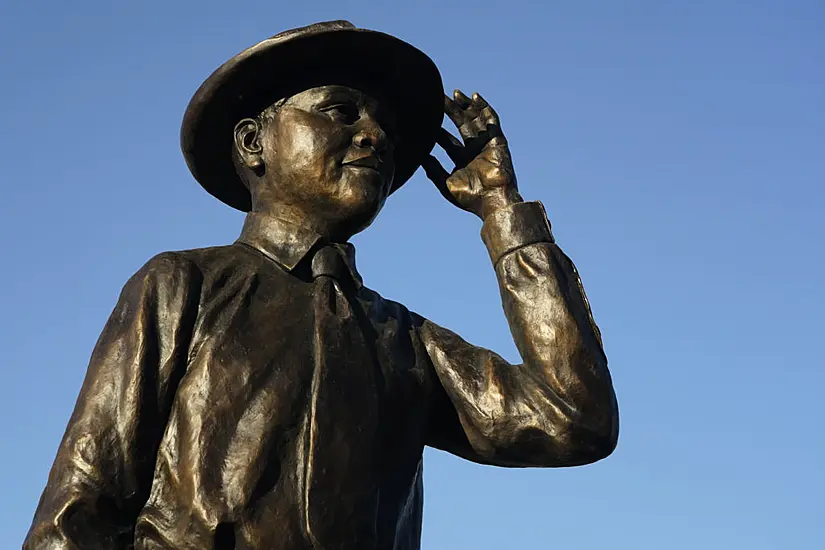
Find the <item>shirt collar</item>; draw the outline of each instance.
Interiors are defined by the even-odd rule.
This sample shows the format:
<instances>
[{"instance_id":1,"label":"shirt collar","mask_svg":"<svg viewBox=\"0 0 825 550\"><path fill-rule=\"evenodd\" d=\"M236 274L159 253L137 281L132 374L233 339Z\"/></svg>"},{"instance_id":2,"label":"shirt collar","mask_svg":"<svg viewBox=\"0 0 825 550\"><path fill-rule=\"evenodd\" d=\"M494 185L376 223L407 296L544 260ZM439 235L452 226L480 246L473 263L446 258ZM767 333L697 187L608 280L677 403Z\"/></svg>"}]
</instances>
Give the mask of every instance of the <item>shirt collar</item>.
<instances>
[{"instance_id":1,"label":"shirt collar","mask_svg":"<svg viewBox=\"0 0 825 550\"><path fill-rule=\"evenodd\" d=\"M317 245L322 244L322 237L311 229L287 221L274 215L255 212L249 212L246 217L241 234L237 241L252 247L256 249L290 273L308 254ZM357 271L355 263L355 247L350 243L329 243L339 251L357 287L362 285L362 279Z\"/></svg>"}]
</instances>

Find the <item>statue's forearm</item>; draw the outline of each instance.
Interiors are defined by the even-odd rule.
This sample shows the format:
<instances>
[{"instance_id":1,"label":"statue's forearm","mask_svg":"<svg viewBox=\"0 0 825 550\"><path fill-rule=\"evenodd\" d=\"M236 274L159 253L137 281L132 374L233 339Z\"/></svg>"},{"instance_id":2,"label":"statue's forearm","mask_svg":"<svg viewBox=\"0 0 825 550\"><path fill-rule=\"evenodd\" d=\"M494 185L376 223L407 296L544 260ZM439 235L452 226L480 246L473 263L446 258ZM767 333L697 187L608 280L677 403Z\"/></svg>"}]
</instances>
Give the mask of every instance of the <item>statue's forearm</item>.
<instances>
[{"instance_id":1,"label":"statue's forearm","mask_svg":"<svg viewBox=\"0 0 825 550\"><path fill-rule=\"evenodd\" d=\"M449 331L430 323L424 325L422 333L439 378L460 420L461 428L450 433L462 433L465 438L453 436L454 446L442 437L438 444L467 458L493 464L516 466L571 466L596 461L611 453L616 443L618 428L617 406L598 330L592 318L573 264L554 243L543 209L539 203L516 203L499 210L486 219L482 235L494 262L505 313L514 339L524 362L520 365L511 365L491 351L471 345Z\"/></svg>"},{"instance_id":2,"label":"statue's forearm","mask_svg":"<svg viewBox=\"0 0 825 550\"><path fill-rule=\"evenodd\" d=\"M615 445L618 428L616 402L598 328L593 320L587 300L574 265L554 242L540 203L521 203L499 212L486 221L483 234L495 263L505 312L516 344L524 361L519 376L537 376L535 390L547 396L524 395L523 399L539 404L549 398L544 420L551 423L558 437L575 441L587 454L609 453Z\"/></svg>"}]
</instances>

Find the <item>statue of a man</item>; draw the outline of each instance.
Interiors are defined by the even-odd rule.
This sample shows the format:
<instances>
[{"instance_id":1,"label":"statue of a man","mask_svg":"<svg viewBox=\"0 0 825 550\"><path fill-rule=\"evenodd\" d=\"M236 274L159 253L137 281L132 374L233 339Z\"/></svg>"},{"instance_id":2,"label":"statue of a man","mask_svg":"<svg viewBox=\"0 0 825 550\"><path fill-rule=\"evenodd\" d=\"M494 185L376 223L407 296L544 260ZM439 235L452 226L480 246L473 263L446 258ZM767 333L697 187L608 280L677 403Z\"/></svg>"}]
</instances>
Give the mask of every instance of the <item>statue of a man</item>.
<instances>
[{"instance_id":1,"label":"statue of a man","mask_svg":"<svg viewBox=\"0 0 825 550\"><path fill-rule=\"evenodd\" d=\"M573 264L555 244L542 205L520 199L507 144L494 111L480 95L444 97L439 72L426 54L395 38L338 21L287 31L247 49L220 67L198 90L185 113L181 139L188 166L206 191L248 214L241 235L233 245L159 254L129 279L94 351L84 383L24 546L28 549L150 549L409 550L419 548L422 507L422 452L427 444L479 463L507 466L571 466L594 462L613 452L617 438L619 414L599 335ZM499 282L504 310L524 364L514 365L366 288L356 270L350 237L368 227L388 198L421 164L447 200L484 220L482 234ZM450 174L429 153L437 141L457 164ZM444 109L461 134L461 142L440 128Z\"/></svg>"}]
</instances>

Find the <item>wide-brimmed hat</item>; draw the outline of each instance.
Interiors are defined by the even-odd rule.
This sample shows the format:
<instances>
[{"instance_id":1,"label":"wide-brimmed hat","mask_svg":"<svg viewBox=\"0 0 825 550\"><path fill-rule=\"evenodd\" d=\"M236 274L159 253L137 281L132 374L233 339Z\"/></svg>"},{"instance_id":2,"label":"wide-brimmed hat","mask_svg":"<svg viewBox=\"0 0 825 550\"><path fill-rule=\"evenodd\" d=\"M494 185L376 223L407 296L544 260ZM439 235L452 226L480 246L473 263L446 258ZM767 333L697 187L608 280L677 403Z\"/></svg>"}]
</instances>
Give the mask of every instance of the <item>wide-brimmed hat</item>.
<instances>
[{"instance_id":1,"label":"wide-brimmed hat","mask_svg":"<svg viewBox=\"0 0 825 550\"><path fill-rule=\"evenodd\" d=\"M232 155L234 126L243 118L256 116L275 101L315 86L339 83L375 93L391 104L396 116L395 173L392 192L409 179L432 148L443 117L443 87L440 74L433 61L424 53L410 44L384 33L357 28L347 21L334 21L316 24L280 33L241 52L219 67L197 90L186 109L181 130L181 146L188 166L197 181L212 195L236 209L249 212L251 205L250 194L236 173Z\"/></svg>"}]
</instances>

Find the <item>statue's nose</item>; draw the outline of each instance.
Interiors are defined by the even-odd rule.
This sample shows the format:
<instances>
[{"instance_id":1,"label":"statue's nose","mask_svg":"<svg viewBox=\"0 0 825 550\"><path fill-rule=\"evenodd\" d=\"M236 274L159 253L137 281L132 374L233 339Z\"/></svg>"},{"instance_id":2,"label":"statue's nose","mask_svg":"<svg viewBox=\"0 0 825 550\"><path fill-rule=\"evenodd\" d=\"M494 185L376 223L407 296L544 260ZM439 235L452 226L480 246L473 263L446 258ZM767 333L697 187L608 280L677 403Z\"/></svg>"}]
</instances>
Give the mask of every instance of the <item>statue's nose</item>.
<instances>
[{"instance_id":1,"label":"statue's nose","mask_svg":"<svg viewBox=\"0 0 825 550\"><path fill-rule=\"evenodd\" d=\"M371 148L377 153L383 153L387 150L389 143L389 139L387 135L377 123L370 121L366 121L354 137L353 141L356 146L360 148Z\"/></svg>"}]
</instances>

